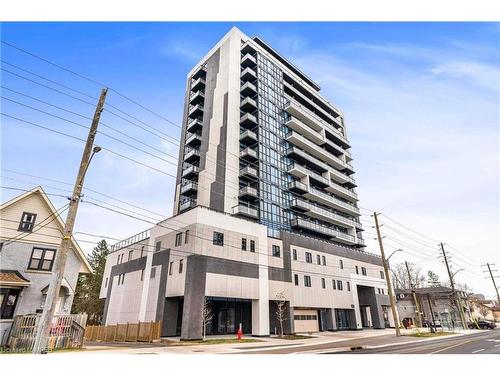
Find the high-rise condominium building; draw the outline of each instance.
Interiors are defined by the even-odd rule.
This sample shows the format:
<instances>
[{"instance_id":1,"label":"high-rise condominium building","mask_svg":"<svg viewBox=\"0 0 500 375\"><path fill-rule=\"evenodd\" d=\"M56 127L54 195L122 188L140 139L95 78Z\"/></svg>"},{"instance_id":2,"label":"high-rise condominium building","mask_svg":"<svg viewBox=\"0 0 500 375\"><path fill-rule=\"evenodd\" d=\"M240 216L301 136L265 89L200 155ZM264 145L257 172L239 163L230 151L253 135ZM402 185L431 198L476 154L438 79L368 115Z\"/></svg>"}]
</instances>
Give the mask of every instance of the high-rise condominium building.
<instances>
[{"instance_id":1,"label":"high-rise condominium building","mask_svg":"<svg viewBox=\"0 0 500 375\"><path fill-rule=\"evenodd\" d=\"M350 152L342 113L319 94L319 86L260 39L250 38L234 27L188 74L173 217L159 223L150 229L114 244L107 258L101 297L106 298L104 318L106 324L154 320L162 322L162 335L193 339L201 338L203 328L202 310L207 303L214 318L205 326L208 334L235 333L240 324L244 333L259 336L273 334L280 326L276 318L277 298L285 301L284 333L293 333L394 326L381 259L364 250Z\"/></svg>"},{"instance_id":2,"label":"high-rise condominium building","mask_svg":"<svg viewBox=\"0 0 500 375\"><path fill-rule=\"evenodd\" d=\"M318 85L258 37L251 39L235 31L218 43L188 75L183 124L174 210L175 215L199 205L218 211L251 219L267 226L269 236L279 238L281 231L301 233L353 247L363 247L357 194L349 142L347 136L343 113L322 96Z\"/></svg>"}]
</instances>

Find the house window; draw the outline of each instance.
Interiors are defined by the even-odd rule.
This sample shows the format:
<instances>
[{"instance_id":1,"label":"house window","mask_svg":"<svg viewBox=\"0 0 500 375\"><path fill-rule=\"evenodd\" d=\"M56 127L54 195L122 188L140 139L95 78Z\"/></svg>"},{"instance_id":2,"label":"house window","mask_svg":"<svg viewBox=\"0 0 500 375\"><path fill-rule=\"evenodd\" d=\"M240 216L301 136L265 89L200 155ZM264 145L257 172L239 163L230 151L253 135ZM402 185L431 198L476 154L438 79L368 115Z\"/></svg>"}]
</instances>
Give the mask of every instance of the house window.
<instances>
[{"instance_id":1,"label":"house window","mask_svg":"<svg viewBox=\"0 0 500 375\"><path fill-rule=\"evenodd\" d=\"M150 278L153 279L155 278L156 274L156 267L152 267L151 269Z\"/></svg>"},{"instance_id":2,"label":"house window","mask_svg":"<svg viewBox=\"0 0 500 375\"><path fill-rule=\"evenodd\" d=\"M324 256L322 256L322 263L325 267L326 265L326 257Z\"/></svg>"},{"instance_id":3,"label":"house window","mask_svg":"<svg viewBox=\"0 0 500 375\"><path fill-rule=\"evenodd\" d=\"M124 282L125 274L126 273L122 274L122 285Z\"/></svg>"},{"instance_id":4,"label":"house window","mask_svg":"<svg viewBox=\"0 0 500 375\"><path fill-rule=\"evenodd\" d=\"M380 278L382 279L386 278L384 276L384 272L383 271L379 271L380 273Z\"/></svg>"},{"instance_id":5,"label":"house window","mask_svg":"<svg viewBox=\"0 0 500 375\"><path fill-rule=\"evenodd\" d=\"M312 263L312 254L308 252L305 253L306 262L308 263Z\"/></svg>"},{"instance_id":6,"label":"house window","mask_svg":"<svg viewBox=\"0 0 500 375\"><path fill-rule=\"evenodd\" d=\"M117 261L116 265L117 264L120 264L120 254L118 254Z\"/></svg>"},{"instance_id":7,"label":"house window","mask_svg":"<svg viewBox=\"0 0 500 375\"><path fill-rule=\"evenodd\" d=\"M224 234L219 232L213 232L213 244L217 246L223 246L224 244Z\"/></svg>"},{"instance_id":8,"label":"house window","mask_svg":"<svg viewBox=\"0 0 500 375\"><path fill-rule=\"evenodd\" d=\"M182 245L182 233L177 233L176 235L175 242L175 246L179 246Z\"/></svg>"},{"instance_id":9,"label":"house window","mask_svg":"<svg viewBox=\"0 0 500 375\"><path fill-rule=\"evenodd\" d=\"M326 283L324 278L321 278L321 282L323 290L325 287L326 289Z\"/></svg>"},{"instance_id":10,"label":"house window","mask_svg":"<svg viewBox=\"0 0 500 375\"><path fill-rule=\"evenodd\" d=\"M144 255L144 246L142 246L141 249L140 257L142 258Z\"/></svg>"},{"instance_id":11,"label":"house window","mask_svg":"<svg viewBox=\"0 0 500 375\"><path fill-rule=\"evenodd\" d=\"M362 275L367 276L367 271L365 267L361 267Z\"/></svg>"},{"instance_id":12,"label":"house window","mask_svg":"<svg viewBox=\"0 0 500 375\"><path fill-rule=\"evenodd\" d=\"M161 247L161 241L157 241L155 245L155 252L156 252L160 251Z\"/></svg>"},{"instance_id":13,"label":"house window","mask_svg":"<svg viewBox=\"0 0 500 375\"><path fill-rule=\"evenodd\" d=\"M169 275L172 275L173 273L173 266L174 262L170 262L169 267Z\"/></svg>"},{"instance_id":14,"label":"house window","mask_svg":"<svg viewBox=\"0 0 500 375\"><path fill-rule=\"evenodd\" d=\"M276 245L272 245L272 256L276 257L280 257L280 247Z\"/></svg>"},{"instance_id":15,"label":"house window","mask_svg":"<svg viewBox=\"0 0 500 375\"><path fill-rule=\"evenodd\" d=\"M33 248L30 261L28 267L28 269L34 270L51 271L54 262L55 256L55 250L51 249Z\"/></svg>"},{"instance_id":16,"label":"house window","mask_svg":"<svg viewBox=\"0 0 500 375\"><path fill-rule=\"evenodd\" d=\"M141 275L140 280L143 281L144 277L145 268L144 270L144 267L141 271Z\"/></svg>"},{"instance_id":17,"label":"house window","mask_svg":"<svg viewBox=\"0 0 500 375\"><path fill-rule=\"evenodd\" d=\"M183 262L182 258L179 262L179 273L180 275L183 271Z\"/></svg>"},{"instance_id":18,"label":"house window","mask_svg":"<svg viewBox=\"0 0 500 375\"><path fill-rule=\"evenodd\" d=\"M295 249L292 250L293 254L293 260L295 260L296 262L297 258L297 250Z\"/></svg>"},{"instance_id":19,"label":"house window","mask_svg":"<svg viewBox=\"0 0 500 375\"><path fill-rule=\"evenodd\" d=\"M355 269L356 274L359 274L359 269L357 265L356 264Z\"/></svg>"},{"instance_id":20,"label":"house window","mask_svg":"<svg viewBox=\"0 0 500 375\"><path fill-rule=\"evenodd\" d=\"M105 288L107 288L108 282L108 277L106 277L105 282Z\"/></svg>"},{"instance_id":21,"label":"house window","mask_svg":"<svg viewBox=\"0 0 500 375\"><path fill-rule=\"evenodd\" d=\"M242 250L245 251L247 250L247 240L246 238L242 238L241 247Z\"/></svg>"},{"instance_id":22,"label":"house window","mask_svg":"<svg viewBox=\"0 0 500 375\"><path fill-rule=\"evenodd\" d=\"M251 252L255 252L255 242L254 240L250 240L250 250Z\"/></svg>"},{"instance_id":23,"label":"house window","mask_svg":"<svg viewBox=\"0 0 500 375\"><path fill-rule=\"evenodd\" d=\"M14 315L15 308L18 300L19 294L21 290L19 289L12 289L2 288L0 291L0 319L12 319Z\"/></svg>"},{"instance_id":24,"label":"house window","mask_svg":"<svg viewBox=\"0 0 500 375\"><path fill-rule=\"evenodd\" d=\"M341 280L337 280L337 289L341 291L343 290L343 285Z\"/></svg>"},{"instance_id":25,"label":"house window","mask_svg":"<svg viewBox=\"0 0 500 375\"><path fill-rule=\"evenodd\" d=\"M294 283L297 287L299 284L299 278L298 274L294 274Z\"/></svg>"},{"instance_id":26,"label":"house window","mask_svg":"<svg viewBox=\"0 0 500 375\"><path fill-rule=\"evenodd\" d=\"M336 280L332 280L333 291L334 290L338 289L336 287Z\"/></svg>"},{"instance_id":27,"label":"house window","mask_svg":"<svg viewBox=\"0 0 500 375\"><path fill-rule=\"evenodd\" d=\"M320 265L321 265L321 256L319 255L317 255L317 264Z\"/></svg>"},{"instance_id":28,"label":"house window","mask_svg":"<svg viewBox=\"0 0 500 375\"><path fill-rule=\"evenodd\" d=\"M344 268L344 264L342 259L339 260L340 269L343 269Z\"/></svg>"},{"instance_id":29,"label":"house window","mask_svg":"<svg viewBox=\"0 0 500 375\"><path fill-rule=\"evenodd\" d=\"M350 282L347 282L347 291L351 291Z\"/></svg>"},{"instance_id":30,"label":"house window","mask_svg":"<svg viewBox=\"0 0 500 375\"><path fill-rule=\"evenodd\" d=\"M133 257L133 250L130 250L128 254L128 261L131 261Z\"/></svg>"},{"instance_id":31,"label":"house window","mask_svg":"<svg viewBox=\"0 0 500 375\"><path fill-rule=\"evenodd\" d=\"M189 233L191 231L187 230L185 232L185 239L184 243L186 244L188 243Z\"/></svg>"},{"instance_id":32,"label":"house window","mask_svg":"<svg viewBox=\"0 0 500 375\"><path fill-rule=\"evenodd\" d=\"M304 275L304 285L307 287L311 287L311 277L307 275Z\"/></svg>"},{"instance_id":33,"label":"house window","mask_svg":"<svg viewBox=\"0 0 500 375\"><path fill-rule=\"evenodd\" d=\"M37 215L33 213L23 212L20 222L19 226L18 231L28 232L32 232L35 223L36 217Z\"/></svg>"}]
</instances>

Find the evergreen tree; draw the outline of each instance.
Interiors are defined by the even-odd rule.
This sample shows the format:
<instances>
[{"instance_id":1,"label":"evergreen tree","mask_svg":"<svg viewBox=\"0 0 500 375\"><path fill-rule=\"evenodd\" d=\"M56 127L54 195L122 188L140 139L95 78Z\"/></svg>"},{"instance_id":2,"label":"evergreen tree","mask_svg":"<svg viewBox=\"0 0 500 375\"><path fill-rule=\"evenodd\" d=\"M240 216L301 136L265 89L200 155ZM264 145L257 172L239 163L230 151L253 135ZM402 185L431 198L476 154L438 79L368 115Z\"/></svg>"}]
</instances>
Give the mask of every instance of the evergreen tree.
<instances>
[{"instance_id":1,"label":"evergreen tree","mask_svg":"<svg viewBox=\"0 0 500 375\"><path fill-rule=\"evenodd\" d=\"M428 284L432 287L437 287L441 285L440 281L439 280L439 275L438 275L431 270L429 270L427 274L428 274L428 281L427 279Z\"/></svg>"},{"instance_id":2,"label":"evergreen tree","mask_svg":"<svg viewBox=\"0 0 500 375\"><path fill-rule=\"evenodd\" d=\"M80 274L78 280L74 299L72 307L72 313L87 313L88 317L87 324L92 325L99 325L102 319L104 307L104 299L99 299L99 295L103 277L106 260L109 251L108 246L105 240L101 240L93 250L91 254L86 257L94 272L89 274Z\"/></svg>"}]
</instances>

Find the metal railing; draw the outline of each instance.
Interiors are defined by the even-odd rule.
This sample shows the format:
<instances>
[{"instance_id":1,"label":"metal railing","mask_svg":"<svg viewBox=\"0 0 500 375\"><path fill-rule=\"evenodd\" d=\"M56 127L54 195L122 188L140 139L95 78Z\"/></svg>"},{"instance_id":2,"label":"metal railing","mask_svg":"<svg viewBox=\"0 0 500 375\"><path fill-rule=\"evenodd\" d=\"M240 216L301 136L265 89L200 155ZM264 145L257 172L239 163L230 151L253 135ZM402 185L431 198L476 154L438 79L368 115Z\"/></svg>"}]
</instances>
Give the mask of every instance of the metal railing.
<instances>
[{"instance_id":1,"label":"metal railing","mask_svg":"<svg viewBox=\"0 0 500 375\"><path fill-rule=\"evenodd\" d=\"M129 246L136 243L144 240L150 237L150 229L141 232L134 235L123 240L118 242L110 247L110 253L121 249Z\"/></svg>"}]
</instances>

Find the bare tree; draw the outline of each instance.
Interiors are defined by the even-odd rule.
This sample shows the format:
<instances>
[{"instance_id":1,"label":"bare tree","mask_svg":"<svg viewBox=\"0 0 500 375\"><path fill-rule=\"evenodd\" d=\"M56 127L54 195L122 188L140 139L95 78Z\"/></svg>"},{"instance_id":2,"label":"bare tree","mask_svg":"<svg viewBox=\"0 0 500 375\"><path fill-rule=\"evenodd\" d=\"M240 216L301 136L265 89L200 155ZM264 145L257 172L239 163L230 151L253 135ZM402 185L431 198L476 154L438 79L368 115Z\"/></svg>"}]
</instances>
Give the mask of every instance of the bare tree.
<instances>
[{"instance_id":1,"label":"bare tree","mask_svg":"<svg viewBox=\"0 0 500 375\"><path fill-rule=\"evenodd\" d=\"M486 319L488 315L489 311L488 307L482 304L479 304L479 312L484 319Z\"/></svg>"},{"instance_id":2,"label":"bare tree","mask_svg":"<svg viewBox=\"0 0 500 375\"><path fill-rule=\"evenodd\" d=\"M213 314L210 303L206 297L205 296L204 303L202 309L202 316L203 340L205 340L206 334L206 326L210 324L213 318Z\"/></svg>"},{"instance_id":3,"label":"bare tree","mask_svg":"<svg viewBox=\"0 0 500 375\"><path fill-rule=\"evenodd\" d=\"M287 307L286 309L286 304L285 295L284 291L282 291L277 293L275 298L276 298L275 302L277 307L276 314L276 316L280 325L279 337L283 337L283 322L287 320L286 313Z\"/></svg>"},{"instance_id":4,"label":"bare tree","mask_svg":"<svg viewBox=\"0 0 500 375\"><path fill-rule=\"evenodd\" d=\"M408 277L408 273L406 268L405 263L399 263L391 267L391 271L394 287L395 289L399 289L410 290L410 281ZM412 263L408 263L411 279L411 283L415 288L419 288L423 286L425 281L425 276L422 271L421 268Z\"/></svg>"}]
</instances>

